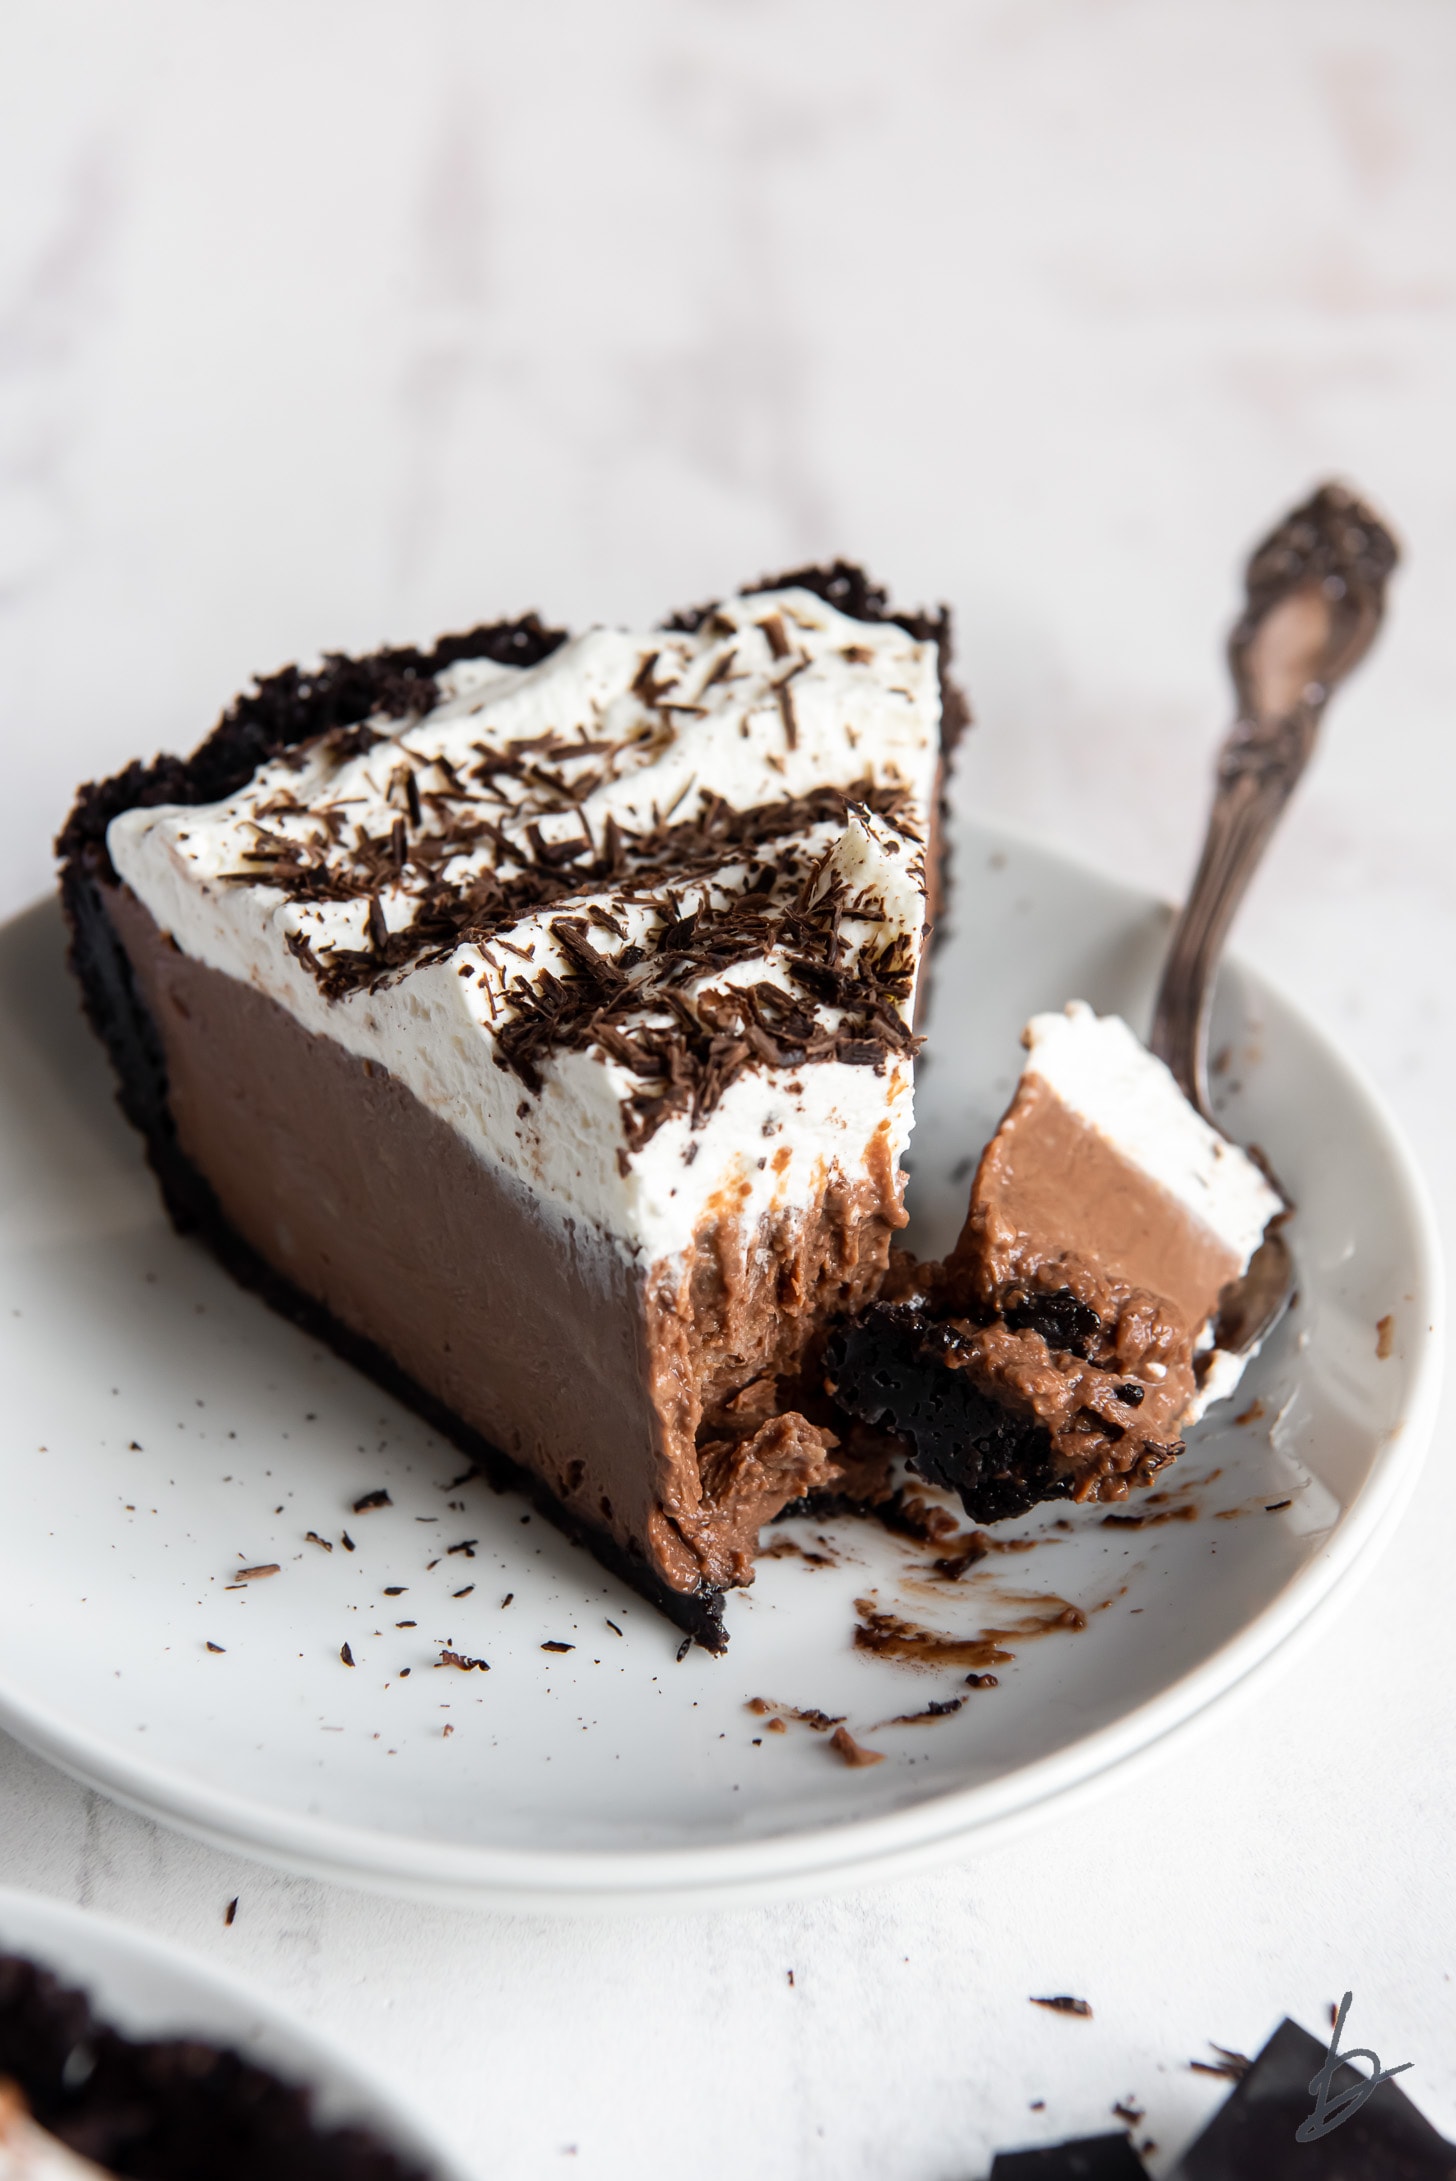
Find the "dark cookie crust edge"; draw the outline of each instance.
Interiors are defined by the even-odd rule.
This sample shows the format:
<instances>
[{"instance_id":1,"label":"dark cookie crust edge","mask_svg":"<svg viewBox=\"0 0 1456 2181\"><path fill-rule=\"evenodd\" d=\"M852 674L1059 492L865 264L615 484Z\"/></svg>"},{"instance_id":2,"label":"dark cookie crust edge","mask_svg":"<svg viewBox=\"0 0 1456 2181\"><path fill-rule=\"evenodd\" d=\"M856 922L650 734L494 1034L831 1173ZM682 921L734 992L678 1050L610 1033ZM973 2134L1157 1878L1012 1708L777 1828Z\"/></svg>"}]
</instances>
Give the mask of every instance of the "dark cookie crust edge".
<instances>
[{"instance_id":1,"label":"dark cookie crust edge","mask_svg":"<svg viewBox=\"0 0 1456 2181\"><path fill-rule=\"evenodd\" d=\"M972 719L968 702L949 674L954 654L950 610L944 603L933 613L925 611L902 612L890 610L887 591L857 565L838 559L829 564L804 566L745 586L741 596L794 587L807 590L848 617L866 623L892 623L919 641L937 644L942 713L941 734L942 756L948 760ZM668 630L694 633L721 603L717 600L673 614L662 625Z\"/></svg>"},{"instance_id":2,"label":"dark cookie crust edge","mask_svg":"<svg viewBox=\"0 0 1456 2181\"><path fill-rule=\"evenodd\" d=\"M116 879L106 846L107 827L125 810L162 804L201 805L236 794L263 763L317 734L356 725L380 711L399 718L429 708L432 675L459 659L488 657L502 664L530 667L552 654L567 637L532 615L443 638L430 652L395 647L360 659L332 653L314 674L290 665L237 699L189 759L164 755L83 787L56 842L62 904L70 935L68 962L80 986L85 1014L111 1057L122 1111L142 1136L169 1215L178 1232L198 1235L239 1283L374 1380L459 1448L496 1490L522 1492L538 1511L707 1650L724 1650L723 1592L708 1586L687 1594L673 1590L610 1535L562 1504L540 1479L486 1440L405 1374L382 1349L356 1334L266 1263L227 1221L209 1184L180 1148L171 1118L163 1050L106 910L103 887ZM827 567L801 569L751 586L753 592L793 585L810 590L854 620L891 621L938 647L942 690L942 746L947 755L969 720L969 708L946 674L951 648L949 614L890 614L884 593L858 568L839 560ZM714 608L711 604L672 617L664 627L694 631Z\"/></svg>"},{"instance_id":3,"label":"dark cookie crust edge","mask_svg":"<svg viewBox=\"0 0 1456 2181\"><path fill-rule=\"evenodd\" d=\"M363 2128L326 2129L314 2121L309 2090L292 2085L233 2051L197 2040L131 2040L98 2022L85 1995L30 1961L0 1954L0 2075L18 2083L38 2123L80 2154L118 2176L145 2175L148 2181L191 2181L204 2172L214 2181L424 2181L418 2166L407 2165L376 2136Z\"/></svg>"},{"instance_id":4,"label":"dark cookie crust edge","mask_svg":"<svg viewBox=\"0 0 1456 2181\"><path fill-rule=\"evenodd\" d=\"M90 849L99 849L104 873L113 876L104 843L108 824L125 810L166 804L199 805L219 801L238 792L264 763L302 742L334 729L355 726L379 712L398 719L431 707L433 676L458 660L487 657L500 664L529 667L552 654L566 638L566 631L546 628L533 612L516 621L488 624L440 640L428 653L410 647L386 649L362 658L330 653L316 672L288 666L237 698L189 759L160 754L149 765L138 760L108 779L83 786L54 847L63 866Z\"/></svg>"}]
</instances>

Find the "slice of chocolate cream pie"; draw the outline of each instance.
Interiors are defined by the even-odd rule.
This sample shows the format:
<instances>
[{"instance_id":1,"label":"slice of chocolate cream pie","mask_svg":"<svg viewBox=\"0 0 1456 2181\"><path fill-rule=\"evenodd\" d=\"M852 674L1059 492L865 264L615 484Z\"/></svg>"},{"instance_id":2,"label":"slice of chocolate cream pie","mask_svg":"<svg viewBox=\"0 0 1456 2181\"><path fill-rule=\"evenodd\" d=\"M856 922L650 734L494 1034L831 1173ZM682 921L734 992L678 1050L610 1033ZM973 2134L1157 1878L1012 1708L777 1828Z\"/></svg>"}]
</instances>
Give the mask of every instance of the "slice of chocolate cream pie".
<instances>
[{"instance_id":1,"label":"slice of chocolate cream pie","mask_svg":"<svg viewBox=\"0 0 1456 2181\"><path fill-rule=\"evenodd\" d=\"M895 615L858 570L839 565L793 574L644 634L602 627L570 640L530 619L411 650L284 671L241 698L191 760L161 759L84 790L59 844L76 970L177 1225L199 1231L239 1276L405 1398L711 1647L720 1646L723 1590L750 1580L760 1525L840 1477L819 1352L826 1324L877 1295L902 1213L901 1157L911 1132L915 1009L937 889L943 758L966 713L950 682L946 616Z\"/></svg>"}]
</instances>

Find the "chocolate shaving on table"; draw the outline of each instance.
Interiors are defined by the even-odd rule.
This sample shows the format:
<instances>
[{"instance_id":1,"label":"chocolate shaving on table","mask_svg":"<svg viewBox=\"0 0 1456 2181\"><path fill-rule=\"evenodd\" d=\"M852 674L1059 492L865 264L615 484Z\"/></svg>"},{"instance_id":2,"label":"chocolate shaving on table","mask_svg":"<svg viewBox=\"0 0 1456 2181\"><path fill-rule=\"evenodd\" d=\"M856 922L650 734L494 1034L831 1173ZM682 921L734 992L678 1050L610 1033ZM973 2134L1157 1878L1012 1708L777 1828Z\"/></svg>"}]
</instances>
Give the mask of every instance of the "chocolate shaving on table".
<instances>
[{"instance_id":1,"label":"chocolate shaving on table","mask_svg":"<svg viewBox=\"0 0 1456 2181\"><path fill-rule=\"evenodd\" d=\"M1252 2063L1247 2055L1220 2046L1210 2040L1210 2049L1219 2055L1217 2061L1190 2060L1188 2066L1193 2071L1222 2077L1238 2082L1249 2070Z\"/></svg>"}]
</instances>

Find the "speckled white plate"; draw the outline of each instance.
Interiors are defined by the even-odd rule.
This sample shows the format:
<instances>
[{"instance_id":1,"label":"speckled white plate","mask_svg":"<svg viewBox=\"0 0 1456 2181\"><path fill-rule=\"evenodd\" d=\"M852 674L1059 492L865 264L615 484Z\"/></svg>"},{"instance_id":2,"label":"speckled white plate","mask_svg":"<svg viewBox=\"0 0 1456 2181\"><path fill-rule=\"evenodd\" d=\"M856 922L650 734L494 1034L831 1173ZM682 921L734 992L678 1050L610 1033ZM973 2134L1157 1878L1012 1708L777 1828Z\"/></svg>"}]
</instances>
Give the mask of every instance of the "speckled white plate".
<instances>
[{"instance_id":1,"label":"speckled white plate","mask_svg":"<svg viewBox=\"0 0 1456 2181\"><path fill-rule=\"evenodd\" d=\"M411 1894L549 1906L740 1900L905 1866L1001 1831L1153 1745L1274 1657L1395 1522L1431 1430L1439 1371L1440 1270L1430 1214L1400 1139L1369 1090L1288 1003L1237 970L1224 977L1216 1033L1226 1126L1263 1145L1297 1200L1301 1298L1238 1396L1201 1427L1143 1528L1055 1505L1010 1528L1035 1549L990 1557L954 1586L927 1577L927 1554L854 1521L792 1532L810 1552L765 1560L753 1591L729 1600L730 1652L677 1659L678 1634L514 1499L453 1482L464 1463L421 1424L234 1285L201 1250L171 1233L62 970L58 916L43 904L0 933L0 1329L6 1399L0 1434L0 1724L73 1774L172 1824L291 1867ZM957 841L955 932L937 961L931 1051L921 1079L911 1208L922 1249L945 1248L959 1226L972 1159L1008 1097L1026 1015L1078 995L1143 1025L1168 919L1165 909L1024 841L978 825ZM1077 1605L1087 1626L999 1644L998 1687L966 1690L963 1665L925 1673L854 1649L855 1601L875 1592L880 1607L942 1633L1019 1628ZM753 1699L841 1716L884 1761L850 1769L809 1725L770 1732ZM961 1710L916 1724L879 1724L959 1695ZM443 1647L489 1663L486 1671L438 1666ZM382 1488L392 1504L355 1515L352 1503ZM280 1572L237 1585L237 1570L274 1563Z\"/></svg>"},{"instance_id":2,"label":"speckled white plate","mask_svg":"<svg viewBox=\"0 0 1456 2181\"><path fill-rule=\"evenodd\" d=\"M243 1982L113 1918L31 1894L0 1888L0 1953L17 1953L54 1972L65 1983L85 1990L101 2020L132 2038L195 2037L229 2048L313 2093L315 2116L327 2125L365 2125L392 2149L438 2181L463 2181L462 2170L430 2143L415 2119L337 2046L283 2014L269 1999Z\"/></svg>"}]
</instances>

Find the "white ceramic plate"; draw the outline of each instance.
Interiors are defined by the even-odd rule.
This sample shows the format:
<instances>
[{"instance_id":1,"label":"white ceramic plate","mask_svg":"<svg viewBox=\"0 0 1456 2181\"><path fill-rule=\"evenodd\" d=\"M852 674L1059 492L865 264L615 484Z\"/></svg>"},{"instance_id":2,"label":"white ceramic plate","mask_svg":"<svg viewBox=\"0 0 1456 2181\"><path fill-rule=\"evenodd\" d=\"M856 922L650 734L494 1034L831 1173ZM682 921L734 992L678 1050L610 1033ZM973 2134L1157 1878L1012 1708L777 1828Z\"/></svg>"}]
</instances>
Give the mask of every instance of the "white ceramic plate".
<instances>
[{"instance_id":1,"label":"white ceramic plate","mask_svg":"<svg viewBox=\"0 0 1456 2181\"><path fill-rule=\"evenodd\" d=\"M62 971L58 917L42 905L0 933L0 1325L6 1395L0 1450L0 1724L77 1776L168 1822L292 1867L417 1895L555 1905L743 1898L906 1865L1011 1824L1154 1743L1269 1660L1395 1520L1429 1435L1438 1383L1439 1257L1423 1192L1393 1127L1353 1072L1282 999L1236 970L1224 977L1216 1034L1226 1126L1265 1147L1297 1201L1301 1301L1230 1403L1196 1432L1152 1524L1135 1529L1054 1505L1009 1528L1036 1548L990 1558L953 1586L927 1579L927 1555L862 1522L793 1532L819 1559L773 1557L728 1609L729 1654L677 1657L677 1633L511 1498L450 1482L464 1464L422 1425L231 1283L200 1249L172 1235ZM968 826L956 844L956 932L937 961L931 1051L919 1091L911 1231L927 1253L946 1247L960 1224L971 1160L1009 1096L1026 1015L1078 995L1143 1025L1168 919L1157 904L1002 832ZM883 1610L965 1637L1046 1617L1049 1596L1081 1608L1087 1627L1006 1643L996 1689L965 1690L963 1666L925 1673L854 1649L855 1601L874 1591ZM770 1732L753 1699L840 1715L885 1761L853 1770L808 1726ZM915 1725L878 1723L960 1694L961 1711ZM489 1672L436 1666L442 1646L488 1661ZM382 1487L392 1505L354 1516L352 1502ZM271 1562L280 1573L235 1586L234 1571Z\"/></svg>"},{"instance_id":2,"label":"white ceramic plate","mask_svg":"<svg viewBox=\"0 0 1456 2181\"><path fill-rule=\"evenodd\" d=\"M328 2125L362 2125L438 2181L463 2181L462 2172L425 2139L415 2121L335 2046L283 2015L271 2002L236 1978L200 1963L175 1948L114 1919L38 1896L0 1888L0 1953L16 1953L54 1972L63 1982L85 1990L101 2020L132 2038L194 2037L227 2047L313 2093L315 2116Z\"/></svg>"}]
</instances>

